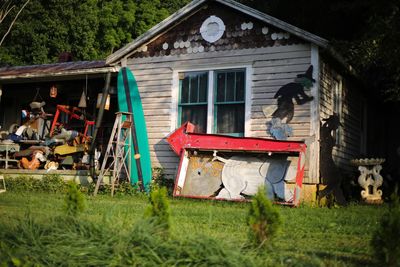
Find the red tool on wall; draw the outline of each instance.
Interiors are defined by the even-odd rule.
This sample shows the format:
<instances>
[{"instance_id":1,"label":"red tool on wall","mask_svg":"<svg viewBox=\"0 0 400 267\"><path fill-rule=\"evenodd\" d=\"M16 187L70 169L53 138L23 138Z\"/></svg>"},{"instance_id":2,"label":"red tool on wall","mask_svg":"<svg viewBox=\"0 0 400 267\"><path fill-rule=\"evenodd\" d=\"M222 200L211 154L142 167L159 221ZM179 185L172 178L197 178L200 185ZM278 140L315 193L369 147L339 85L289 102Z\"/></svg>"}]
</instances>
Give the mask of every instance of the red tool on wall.
<instances>
[{"instance_id":1,"label":"red tool on wall","mask_svg":"<svg viewBox=\"0 0 400 267\"><path fill-rule=\"evenodd\" d=\"M69 106L63 105L57 105L57 109L51 126L50 132L50 136L51 138L54 134L56 126L60 124L59 123L58 120L61 113L64 113L68 115L68 121L72 119L75 119L84 121L84 130L82 134L86 139L89 127L94 125L94 121L88 120L86 118L83 111L80 108L76 107Z\"/></svg>"}]
</instances>

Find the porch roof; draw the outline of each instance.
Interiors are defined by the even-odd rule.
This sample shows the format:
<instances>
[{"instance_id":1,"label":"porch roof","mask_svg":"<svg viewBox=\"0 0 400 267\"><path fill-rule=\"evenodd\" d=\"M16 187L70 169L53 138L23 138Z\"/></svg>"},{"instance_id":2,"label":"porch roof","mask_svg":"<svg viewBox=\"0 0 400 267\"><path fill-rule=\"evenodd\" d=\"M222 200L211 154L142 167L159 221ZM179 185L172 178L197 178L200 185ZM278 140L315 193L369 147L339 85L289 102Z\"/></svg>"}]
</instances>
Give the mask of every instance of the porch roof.
<instances>
[{"instance_id":1,"label":"porch roof","mask_svg":"<svg viewBox=\"0 0 400 267\"><path fill-rule=\"evenodd\" d=\"M77 61L75 62L67 62L48 64L37 65L17 66L4 67L0 68L0 82L9 82L24 79L30 80L33 79L52 79L58 77L74 77L82 75L98 74L102 74L110 72L119 72L119 66L110 66L103 61Z\"/></svg>"}]
</instances>

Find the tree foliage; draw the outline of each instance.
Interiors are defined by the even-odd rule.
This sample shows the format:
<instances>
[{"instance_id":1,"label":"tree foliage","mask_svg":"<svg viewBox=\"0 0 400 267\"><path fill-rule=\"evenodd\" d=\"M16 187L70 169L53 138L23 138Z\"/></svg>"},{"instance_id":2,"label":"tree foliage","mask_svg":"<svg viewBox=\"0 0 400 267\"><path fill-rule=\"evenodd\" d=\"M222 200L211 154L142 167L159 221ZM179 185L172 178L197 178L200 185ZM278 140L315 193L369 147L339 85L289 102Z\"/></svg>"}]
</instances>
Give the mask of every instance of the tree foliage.
<instances>
[{"instance_id":1,"label":"tree foliage","mask_svg":"<svg viewBox=\"0 0 400 267\"><path fill-rule=\"evenodd\" d=\"M6 29L2 34L1 38L0 39L0 46L1 46L7 36L10 32L15 22L25 7L30 1L31 0L26 0L19 8L14 4L12 0L3 0L0 4L0 26L2 23L2 26ZM3 23L4 22L6 18L10 18L8 17L12 17L6 25L5 28Z\"/></svg>"},{"instance_id":2,"label":"tree foliage","mask_svg":"<svg viewBox=\"0 0 400 267\"><path fill-rule=\"evenodd\" d=\"M171 222L170 215L171 213L169 201L167 197L167 189L164 187L160 188L155 188L150 192L149 199L150 204L145 211L145 217L150 219L154 224L160 228L165 236L167 236L170 228Z\"/></svg>"},{"instance_id":3,"label":"tree foliage","mask_svg":"<svg viewBox=\"0 0 400 267\"><path fill-rule=\"evenodd\" d=\"M129 42L165 18L170 14L184 5L187 1L177 2L179 1L141 0L31 0L30 4L26 6L23 16L17 21L0 51L0 65L9 65L40 64L57 62L59 54L66 51L72 53L74 60L89 60L102 59ZM0 25L0 34L6 32L5 23Z\"/></svg>"},{"instance_id":4,"label":"tree foliage","mask_svg":"<svg viewBox=\"0 0 400 267\"><path fill-rule=\"evenodd\" d=\"M64 201L64 208L67 215L75 217L81 212L85 209L85 199L82 193L80 192L76 183L72 181L70 181L67 186L68 186Z\"/></svg>"},{"instance_id":5,"label":"tree foliage","mask_svg":"<svg viewBox=\"0 0 400 267\"><path fill-rule=\"evenodd\" d=\"M335 49L340 52L347 62L354 67L368 86L375 91L384 99L398 101L400 100L400 50L397 45L400 40L400 0L377 1L373 0L355 0L351 1L343 0L326 1L322 0L240 0L241 2L299 27L329 40Z\"/></svg>"},{"instance_id":6,"label":"tree foliage","mask_svg":"<svg viewBox=\"0 0 400 267\"><path fill-rule=\"evenodd\" d=\"M0 65L42 64L56 62L60 53L67 51L72 53L74 60L86 60L103 59L111 53L130 42L156 24L189 2L191 0L145 0L30 0L0 48ZM373 0L336 0L332 1L316 0L237 0L247 5L327 39L359 73L370 87L380 92L385 99L400 101L400 50L397 45L400 38L400 0L377 1ZM5 34L14 16L8 16L0 26L0 37ZM7 2L14 1L17 5L14 12L21 9L25 1L3 0Z\"/></svg>"},{"instance_id":7,"label":"tree foliage","mask_svg":"<svg viewBox=\"0 0 400 267\"><path fill-rule=\"evenodd\" d=\"M260 247L264 246L275 237L278 231L282 224L281 217L277 209L273 206L271 202L266 196L265 192L265 188L261 187L253 198L249 211L247 218L247 223L249 226L249 238L250 242Z\"/></svg>"},{"instance_id":8,"label":"tree foliage","mask_svg":"<svg viewBox=\"0 0 400 267\"><path fill-rule=\"evenodd\" d=\"M380 220L379 224L372 236L371 244L378 262L387 266L400 266L400 244L398 241L400 237L400 207L399 198L397 194L397 188L394 193L391 197L391 202L388 210L385 212Z\"/></svg>"}]
</instances>

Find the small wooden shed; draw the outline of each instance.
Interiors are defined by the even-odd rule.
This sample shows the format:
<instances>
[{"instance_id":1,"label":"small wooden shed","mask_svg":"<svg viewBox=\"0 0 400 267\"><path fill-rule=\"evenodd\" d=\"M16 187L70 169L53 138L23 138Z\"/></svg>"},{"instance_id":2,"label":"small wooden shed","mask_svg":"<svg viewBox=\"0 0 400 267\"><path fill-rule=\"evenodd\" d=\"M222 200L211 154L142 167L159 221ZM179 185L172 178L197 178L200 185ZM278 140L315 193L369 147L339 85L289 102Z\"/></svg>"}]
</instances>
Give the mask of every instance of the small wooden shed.
<instances>
[{"instance_id":1,"label":"small wooden shed","mask_svg":"<svg viewBox=\"0 0 400 267\"><path fill-rule=\"evenodd\" d=\"M330 46L327 40L232 0L195 0L152 28L147 32L108 57L105 62L111 66L128 66L136 77L141 95L148 129L152 163L154 167L162 167L171 179L176 173L179 160L165 140L166 136L187 120L197 123L199 132L228 134L236 136L272 138L271 122L275 117L286 121L288 140L305 140L308 145L304 191L315 192L322 179L320 175L320 162L332 155L320 155L320 126L324 119L335 113L339 116L340 126L334 133L336 140L333 156L336 163L343 171L353 171L349 160L366 152L366 122L368 109L363 91L351 69ZM289 107L282 113L277 112L285 98ZM284 88L289 87L299 92L288 95ZM293 83L303 84L303 88L297 88Z\"/></svg>"}]
</instances>

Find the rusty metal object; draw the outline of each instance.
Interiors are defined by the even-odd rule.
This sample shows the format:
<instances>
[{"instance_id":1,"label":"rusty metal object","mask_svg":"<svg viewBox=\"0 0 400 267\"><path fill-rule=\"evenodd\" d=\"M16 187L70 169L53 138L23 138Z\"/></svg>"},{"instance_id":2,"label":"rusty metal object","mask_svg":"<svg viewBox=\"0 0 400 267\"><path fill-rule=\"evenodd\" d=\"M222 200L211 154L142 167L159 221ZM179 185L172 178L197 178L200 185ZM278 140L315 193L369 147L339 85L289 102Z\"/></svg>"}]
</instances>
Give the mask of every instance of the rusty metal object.
<instances>
[{"instance_id":1,"label":"rusty metal object","mask_svg":"<svg viewBox=\"0 0 400 267\"><path fill-rule=\"evenodd\" d=\"M189 159L189 163L185 182L184 186L180 192L184 195L188 195L204 197L209 197L213 195L220 188L222 183L221 176L221 172L224 164L218 161L212 161L212 157L209 155L194 155Z\"/></svg>"},{"instance_id":2,"label":"rusty metal object","mask_svg":"<svg viewBox=\"0 0 400 267\"><path fill-rule=\"evenodd\" d=\"M195 126L190 123L185 123L182 127L170 134L167 139L171 147L181 158L175 183L174 196L182 196L196 198L212 198L214 197L199 195L185 195L183 188L185 188L187 174L192 156L198 153L208 153L210 156L215 151L221 151L232 154L237 153L248 155L261 154L273 155L271 153L288 154L294 154L298 156L297 165L297 169L295 181L295 188L292 201L286 204L297 206L300 202L300 195L305 166L305 156L306 146L303 142L289 141L281 141L259 138L243 138L220 135L193 133Z\"/></svg>"}]
</instances>

